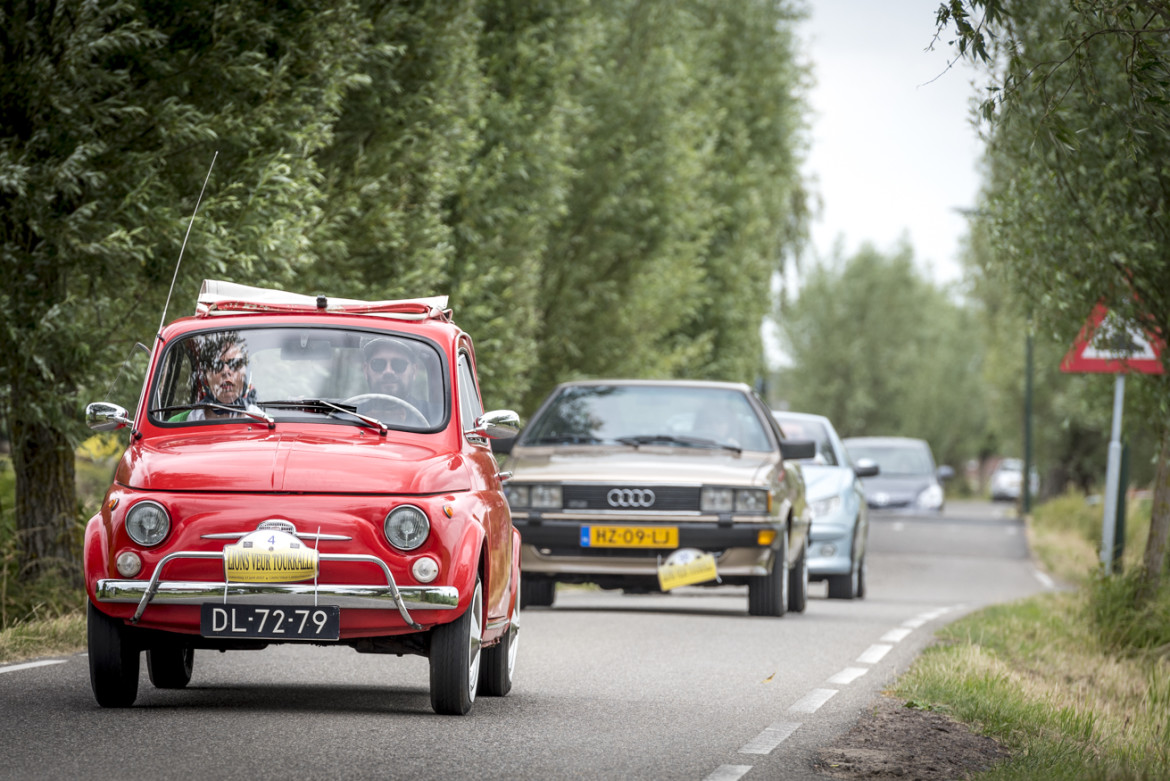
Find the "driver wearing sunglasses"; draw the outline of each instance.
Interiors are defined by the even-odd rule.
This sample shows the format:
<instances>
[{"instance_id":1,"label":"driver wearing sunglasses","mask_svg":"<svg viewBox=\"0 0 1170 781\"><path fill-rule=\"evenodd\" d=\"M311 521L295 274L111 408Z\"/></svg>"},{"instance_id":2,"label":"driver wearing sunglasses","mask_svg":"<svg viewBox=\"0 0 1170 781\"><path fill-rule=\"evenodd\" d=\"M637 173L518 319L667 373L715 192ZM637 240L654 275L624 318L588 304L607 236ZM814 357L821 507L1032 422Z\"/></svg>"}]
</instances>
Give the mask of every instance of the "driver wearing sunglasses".
<instances>
[{"instance_id":1,"label":"driver wearing sunglasses","mask_svg":"<svg viewBox=\"0 0 1170 781\"><path fill-rule=\"evenodd\" d=\"M396 397L414 405L427 414L426 401L417 397L415 384L418 367L418 358L415 347L404 340L385 337L373 340L363 348L364 361L363 372L370 392Z\"/></svg>"}]
</instances>

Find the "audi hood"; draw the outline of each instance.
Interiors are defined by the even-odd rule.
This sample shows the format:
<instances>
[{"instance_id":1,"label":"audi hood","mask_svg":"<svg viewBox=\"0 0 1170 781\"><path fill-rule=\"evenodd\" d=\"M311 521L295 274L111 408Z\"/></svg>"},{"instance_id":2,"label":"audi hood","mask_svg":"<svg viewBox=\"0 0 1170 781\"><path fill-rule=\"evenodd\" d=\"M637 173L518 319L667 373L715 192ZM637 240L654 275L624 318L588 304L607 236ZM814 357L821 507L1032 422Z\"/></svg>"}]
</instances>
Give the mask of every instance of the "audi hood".
<instances>
[{"instance_id":1,"label":"audi hood","mask_svg":"<svg viewBox=\"0 0 1170 781\"><path fill-rule=\"evenodd\" d=\"M518 481L528 482L574 483L603 482L615 484L628 484L759 485L774 467L779 458L771 453L675 447L643 446L638 449L609 447L555 448L539 446L515 448L505 468L514 472Z\"/></svg>"}]
</instances>

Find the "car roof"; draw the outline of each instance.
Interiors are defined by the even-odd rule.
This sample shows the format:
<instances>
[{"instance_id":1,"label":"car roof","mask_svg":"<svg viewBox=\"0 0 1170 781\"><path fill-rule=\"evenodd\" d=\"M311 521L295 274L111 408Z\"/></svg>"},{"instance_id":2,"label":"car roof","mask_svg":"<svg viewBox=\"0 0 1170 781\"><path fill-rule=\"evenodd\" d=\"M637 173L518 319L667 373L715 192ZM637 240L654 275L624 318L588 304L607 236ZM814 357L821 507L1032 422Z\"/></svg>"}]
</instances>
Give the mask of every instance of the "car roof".
<instances>
[{"instance_id":1,"label":"car roof","mask_svg":"<svg viewBox=\"0 0 1170 781\"><path fill-rule=\"evenodd\" d=\"M656 386L675 387L713 388L731 389L751 393L751 388L747 384L734 382L706 380L648 379L589 379L564 382L559 384L557 388L572 387L609 386L614 385L650 387Z\"/></svg>"},{"instance_id":2,"label":"car roof","mask_svg":"<svg viewBox=\"0 0 1170 781\"><path fill-rule=\"evenodd\" d=\"M827 416L810 413L796 412L784 410L772 410L772 415L778 419L783 418L788 418L794 420L804 420L821 422L831 425L831 422Z\"/></svg>"},{"instance_id":3,"label":"car roof","mask_svg":"<svg viewBox=\"0 0 1170 781\"><path fill-rule=\"evenodd\" d=\"M844 438L843 441L847 446L854 443L861 443L875 445L899 445L903 446L912 445L926 445L929 449L929 444L924 440L915 438L903 437L852 437Z\"/></svg>"}]
</instances>

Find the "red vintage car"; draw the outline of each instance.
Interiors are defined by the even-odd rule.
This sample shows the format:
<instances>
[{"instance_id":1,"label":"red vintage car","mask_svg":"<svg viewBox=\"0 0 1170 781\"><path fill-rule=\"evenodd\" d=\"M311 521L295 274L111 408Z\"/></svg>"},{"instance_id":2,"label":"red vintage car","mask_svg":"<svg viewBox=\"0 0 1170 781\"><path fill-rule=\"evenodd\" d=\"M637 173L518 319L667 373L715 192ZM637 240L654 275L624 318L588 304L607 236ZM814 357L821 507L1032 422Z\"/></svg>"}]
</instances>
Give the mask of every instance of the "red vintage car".
<instances>
[{"instance_id":1,"label":"red vintage car","mask_svg":"<svg viewBox=\"0 0 1170 781\"><path fill-rule=\"evenodd\" d=\"M466 714L478 694L503 696L511 689L519 622L519 543L488 439L515 437L520 422L512 410L482 411L471 338L453 322L444 298L370 302L312 297L219 282L204 282L196 313L166 326L157 340L136 415L104 401L87 406L87 421L95 431L130 427L130 440L99 513L88 522L84 546L91 684L102 707L129 707L137 698L141 652L145 650L150 681L159 689L183 688L191 679L195 649L249 650L280 642L343 645L364 653L417 654L429 657L431 703L437 713Z\"/></svg>"}]
</instances>

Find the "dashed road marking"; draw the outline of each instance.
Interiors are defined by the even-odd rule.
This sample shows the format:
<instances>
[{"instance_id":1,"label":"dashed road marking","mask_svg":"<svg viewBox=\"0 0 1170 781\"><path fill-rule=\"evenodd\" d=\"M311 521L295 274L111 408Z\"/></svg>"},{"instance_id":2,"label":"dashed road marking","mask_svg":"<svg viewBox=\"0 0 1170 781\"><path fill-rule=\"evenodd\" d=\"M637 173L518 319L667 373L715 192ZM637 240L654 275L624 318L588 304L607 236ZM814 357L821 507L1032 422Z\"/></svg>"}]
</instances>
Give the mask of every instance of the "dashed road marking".
<instances>
[{"instance_id":1,"label":"dashed road marking","mask_svg":"<svg viewBox=\"0 0 1170 781\"><path fill-rule=\"evenodd\" d=\"M880 639L883 643L898 643L910 634L913 630L909 628L896 628L886 632Z\"/></svg>"},{"instance_id":2,"label":"dashed road marking","mask_svg":"<svg viewBox=\"0 0 1170 781\"><path fill-rule=\"evenodd\" d=\"M857 658L856 662L867 664L876 664L891 650L893 646L888 644L873 644L862 655Z\"/></svg>"},{"instance_id":3,"label":"dashed road marking","mask_svg":"<svg viewBox=\"0 0 1170 781\"><path fill-rule=\"evenodd\" d=\"M869 672L867 668L847 667L828 679L828 683L840 685L846 685Z\"/></svg>"},{"instance_id":4,"label":"dashed road marking","mask_svg":"<svg viewBox=\"0 0 1170 781\"><path fill-rule=\"evenodd\" d=\"M1055 589L1056 584L1052 578L1046 574L1038 570L1033 570L1034 577L1047 589Z\"/></svg>"},{"instance_id":5,"label":"dashed road marking","mask_svg":"<svg viewBox=\"0 0 1170 781\"><path fill-rule=\"evenodd\" d=\"M836 689L814 689L788 708L790 712L801 713L813 713L838 692Z\"/></svg>"},{"instance_id":6,"label":"dashed road marking","mask_svg":"<svg viewBox=\"0 0 1170 781\"><path fill-rule=\"evenodd\" d=\"M4 667L0 667L0 674L38 667L64 663L66 660L46 660L17 664Z\"/></svg>"},{"instance_id":7,"label":"dashed road marking","mask_svg":"<svg viewBox=\"0 0 1170 781\"><path fill-rule=\"evenodd\" d=\"M765 755L770 753L774 748L793 734L797 728L802 725L798 722L776 722L739 749L740 753Z\"/></svg>"},{"instance_id":8,"label":"dashed road marking","mask_svg":"<svg viewBox=\"0 0 1170 781\"><path fill-rule=\"evenodd\" d=\"M722 765L706 777L705 781L736 781L752 769L752 765Z\"/></svg>"}]
</instances>

